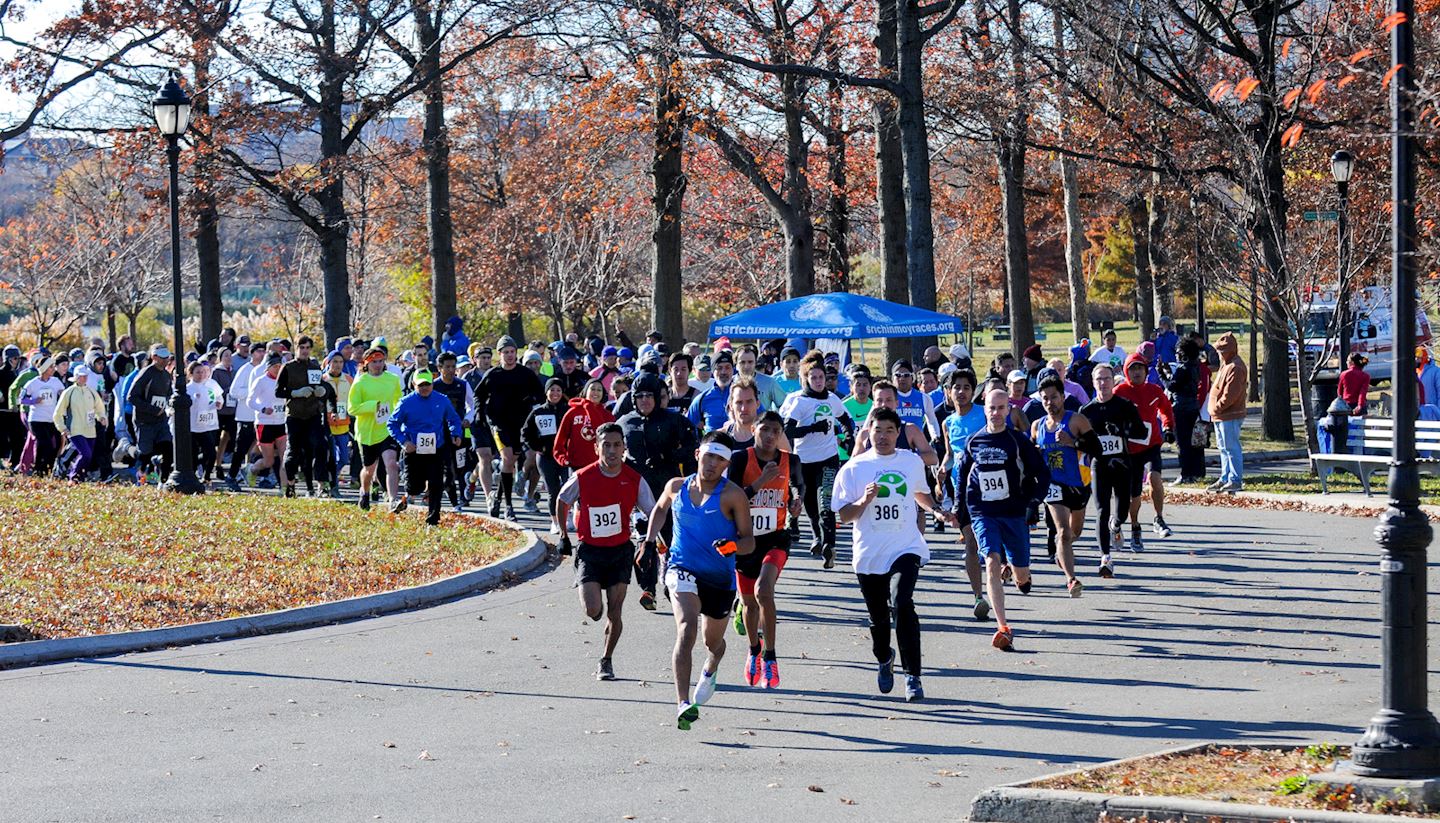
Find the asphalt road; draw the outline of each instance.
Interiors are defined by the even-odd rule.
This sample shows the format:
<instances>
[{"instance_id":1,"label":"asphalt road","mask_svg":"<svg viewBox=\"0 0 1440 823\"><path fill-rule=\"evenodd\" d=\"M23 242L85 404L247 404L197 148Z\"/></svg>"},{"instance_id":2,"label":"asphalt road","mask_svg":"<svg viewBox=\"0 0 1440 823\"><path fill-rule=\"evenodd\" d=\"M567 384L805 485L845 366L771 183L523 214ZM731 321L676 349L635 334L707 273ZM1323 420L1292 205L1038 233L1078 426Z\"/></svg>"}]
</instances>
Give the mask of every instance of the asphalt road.
<instances>
[{"instance_id":1,"label":"asphalt road","mask_svg":"<svg viewBox=\"0 0 1440 823\"><path fill-rule=\"evenodd\" d=\"M1018 652L998 653L987 643L994 624L973 621L958 550L942 537L917 593L924 629L927 701L919 705L877 695L863 606L848 566L826 573L806 554L796 556L781 581L782 689L768 693L739 684L743 645L732 637L718 693L691 732L675 730L668 660L674 634L669 612L644 613L631 602L616 664L619 682L599 683L592 676L602 632L580 612L569 566L548 569L517 585L427 610L277 636L0 673L2 821L350 821L757 820L961 820L976 792L992 785L1196 741L1353 741L1372 713L1379 692L1377 566L1371 521L1292 513L1179 507L1170 514L1177 535L1140 556L1122 555L1117 580L1095 579L1093 535L1081 541L1089 587L1078 602L1065 598L1057 569L1040 564L1035 594L1011 597Z\"/></svg>"}]
</instances>

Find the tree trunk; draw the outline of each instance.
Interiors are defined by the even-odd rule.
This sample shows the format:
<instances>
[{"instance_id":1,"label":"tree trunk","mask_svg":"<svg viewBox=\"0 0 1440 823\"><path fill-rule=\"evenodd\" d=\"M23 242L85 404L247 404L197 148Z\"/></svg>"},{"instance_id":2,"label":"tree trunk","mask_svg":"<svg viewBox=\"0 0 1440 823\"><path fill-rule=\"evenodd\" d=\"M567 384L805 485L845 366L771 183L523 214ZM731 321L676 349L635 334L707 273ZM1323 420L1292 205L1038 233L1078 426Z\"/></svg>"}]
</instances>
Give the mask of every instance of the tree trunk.
<instances>
[{"instance_id":1,"label":"tree trunk","mask_svg":"<svg viewBox=\"0 0 1440 823\"><path fill-rule=\"evenodd\" d=\"M417 37L421 53L417 69L434 77L425 90L422 148L424 152L427 178L427 216L428 250L431 265L432 327L435 340L440 341L448 320L458 314L458 306L450 178L450 147L446 122L444 77L438 72L441 44L430 1L422 0L414 8Z\"/></svg>"},{"instance_id":2,"label":"tree trunk","mask_svg":"<svg viewBox=\"0 0 1440 823\"><path fill-rule=\"evenodd\" d=\"M1130 201L1131 232L1134 245L1133 263L1135 274L1134 308L1136 317L1139 322L1142 340L1153 340L1155 323L1153 281L1151 273L1150 222L1149 208L1145 196L1136 194Z\"/></svg>"},{"instance_id":3,"label":"tree trunk","mask_svg":"<svg viewBox=\"0 0 1440 823\"><path fill-rule=\"evenodd\" d=\"M687 182L683 169L683 150L686 125L685 102L678 86L676 46L679 40L679 25L673 16L661 14L660 22L664 41L656 56L654 100L653 151L651 170L654 185L652 199L654 218L651 235L653 247L651 325L675 346L684 338L682 298L682 211Z\"/></svg>"},{"instance_id":4,"label":"tree trunk","mask_svg":"<svg viewBox=\"0 0 1440 823\"><path fill-rule=\"evenodd\" d=\"M875 94L872 112L876 136L877 203L881 232L881 265L882 295L885 300L901 303L909 303L909 290L907 266L905 201L903 160L898 122L898 105L890 94ZM898 67L896 4L905 0L883 0L877 4L877 35L875 41L880 70L888 76L894 76ZM885 343L886 368L896 359L910 355L910 344L902 338L888 338Z\"/></svg>"},{"instance_id":5,"label":"tree trunk","mask_svg":"<svg viewBox=\"0 0 1440 823\"><path fill-rule=\"evenodd\" d=\"M507 334L517 342L519 348L523 350L527 344L523 314L519 311L509 311L507 314Z\"/></svg>"},{"instance_id":6,"label":"tree trunk","mask_svg":"<svg viewBox=\"0 0 1440 823\"><path fill-rule=\"evenodd\" d=\"M783 196L791 216L785 223L787 238L787 290L790 298L815 294L815 268L814 225L811 210L811 193L808 181L808 166L809 144L805 132L801 108L803 94L800 87L800 79L794 75L782 75L780 79L786 135Z\"/></svg>"},{"instance_id":7,"label":"tree trunk","mask_svg":"<svg viewBox=\"0 0 1440 823\"><path fill-rule=\"evenodd\" d=\"M1290 275L1287 264L1285 244L1288 204L1285 191L1285 170L1282 162L1279 134L1268 133L1256 135L1258 153L1261 161L1259 182L1262 188L1255 199L1260 205L1255 231L1262 255L1266 285L1263 297L1264 343L1264 359L1260 389L1262 401L1262 430L1267 439L1278 441L1295 440L1292 411L1288 340L1290 336L1286 325L1282 302L1290 287ZM1279 122L1271 112L1262 112L1263 123Z\"/></svg>"},{"instance_id":8,"label":"tree trunk","mask_svg":"<svg viewBox=\"0 0 1440 823\"><path fill-rule=\"evenodd\" d=\"M898 78L904 93L900 96L898 118L904 166L904 186L906 213L906 258L910 304L916 307L931 310L936 309L936 285L933 246L932 199L928 134L925 117L923 79L924 40L915 0L895 0L897 10ZM918 360L926 348L937 343L936 335L925 335L911 339L913 356Z\"/></svg>"},{"instance_id":9,"label":"tree trunk","mask_svg":"<svg viewBox=\"0 0 1440 823\"><path fill-rule=\"evenodd\" d=\"M108 335L108 347L109 351L114 352L118 350L117 319L117 314L114 303L106 304L105 314L106 320L106 327Z\"/></svg>"},{"instance_id":10,"label":"tree trunk","mask_svg":"<svg viewBox=\"0 0 1440 823\"><path fill-rule=\"evenodd\" d=\"M321 62L325 73L320 81L318 123L320 133L321 171L324 181L314 196L321 208L323 225L317 233L323 282L325 339L328 344L349 334L351 305L347 254L349 218L344 200L344 166L346 151L343 141L346 69L340 59ZM332 3L324 5L325 27L324 53L338 56L340 47L336 40L336 12Z\"/></svg>"},{"instance_id":11,"label":"tree trunk","mask_svg":"<svg viewBox=\"0 0 1440 823\"><path fill-rule=\"evenodd\" d=\"M829 193L826 206L825 223L828 251L827 265L830 277L832 290L840 292L851 291L849 245L850 222L847 189L848 184L846 168L847 138L844 129L844 110L843 87L840 83L831 81L828 90L827 125L825 131L827 170ZM840 67L840 50L833 37L827 45L828 64L831 69L838 71Z\"/></svg>"},{"instance_id":12,"label":"tree trunk","mask_svg":"<svg viewBox=\"0 0 1440 823\"><path fill-rule=\"evenodd\" d=\"M137 327L139 312L125 312L127 323L128 334L135 343L137 347L137 351L143 347L139 339Z\"/></svg>"},{"instance_id":13,"label":"tree trunk","mask_svg":"<svg viewBox=\"0 0 1440 823\"><path fill-rule=\"evenodd\" d=\"M1070 297L1073 339L1078 341L1089 337L1089 317L1087 301L1087 289L1083 264L1083 255L1086 243L1084 223L1079 201L1078 166L1073 157L1062 153L1060 159L1066 239L1066 266ZM1067 59L1065 24L1061 12L1057 9L1052 11L1053 37L1062 59ZM1066 96L1061 93L1058 144L1063 148L1067 145L1069 108Z\"/></svg>"},{"instance_id":14,"label":"tree trunk","mask_svg":"<svg viewBox=\"0 0 1440 823\"><path fill-rule=\"evenodd\" d=\"M1164 237L1168 221L1168 207L1160 187L1161 177L1157 171L1152 174L1148 206L1148 250L1151 276L1154 292L1152 302L1157 314L1174 318L1174 294L1166 263L1170 256L1165 252Z\"/></svg>"},{"instance_id":15,"label":"tree trunk","mask_svg":"<svg viewBox=\"0 0 1440 823\"><path fill-rule=\"evenodd\" d=\"M1003 215L1007 314L1010 326L1012 352L1018 357L1027 348L1035 343L1028 259L1028 242L1023 189L1025 169L1025 148L1022 137L1017 141L1012 134L1003 134L998 143L998 163Z\"/></svg>"},{"instance_id":16,"label":"tree trunk","mask_svg":"<svg viewBox=\"0 0 1440 823\"><path fill-rule=\"evenodd\" d=\"M189 199L196 221L195 245L197 262L200 321L199 337L203 342L218 338L223 327L223 307L218 199L215 188L218 176L213 150L207 141L197 141L193 157L193 182ZM196 51L194 62L194 93L192 97L193 111L200 115L205 128L210 128L209 90L212 84L210 67L213 56L213 47L208 39Z\"/></svg>"}]
</instances>

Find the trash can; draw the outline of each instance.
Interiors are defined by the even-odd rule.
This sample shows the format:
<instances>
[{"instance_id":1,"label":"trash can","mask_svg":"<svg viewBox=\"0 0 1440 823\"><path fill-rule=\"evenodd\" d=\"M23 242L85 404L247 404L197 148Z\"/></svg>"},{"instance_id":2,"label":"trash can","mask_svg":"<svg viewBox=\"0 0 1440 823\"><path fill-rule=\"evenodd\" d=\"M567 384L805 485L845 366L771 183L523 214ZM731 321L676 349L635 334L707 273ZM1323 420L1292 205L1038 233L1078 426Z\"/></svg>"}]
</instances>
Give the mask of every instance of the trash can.
<instances>
[{"instance_id":1,"label":"trash can","mask_svg":"<svg viewBox=\"0 0 1440 823\"><path fill-rule=\"evenodd\" d=\"M1338 380L1315 380L1310 385L1310 394L1309 401L1311 406L1313 419L1318 421L1329 414L1331 405L1338 395Z\"/></svg>"},{"instance_id":2,"label":"trash can","mask_svg":"<svg viewBox=\"0 0 1440 823\"><path fill-rule=\"evenodd\" d=\"M1317 436L1321 453L1336 454L1348 454L1348 433L1351 409L1347 403L1337 397L1326 410L1326 415L1317 420Z\"/></svg>"}]
</instances>

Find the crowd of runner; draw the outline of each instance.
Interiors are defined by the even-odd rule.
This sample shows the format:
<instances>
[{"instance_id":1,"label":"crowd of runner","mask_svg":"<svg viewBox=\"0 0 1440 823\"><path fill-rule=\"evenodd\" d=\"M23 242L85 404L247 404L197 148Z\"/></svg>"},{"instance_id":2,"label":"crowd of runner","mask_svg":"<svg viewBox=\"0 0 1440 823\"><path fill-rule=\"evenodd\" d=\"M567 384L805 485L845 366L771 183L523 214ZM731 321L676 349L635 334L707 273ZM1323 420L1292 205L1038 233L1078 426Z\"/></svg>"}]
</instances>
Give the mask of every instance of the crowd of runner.
<instances>
[{"instance_id":1,"label":"crowd of runner","mask_svg":"<svg viewBox=\"0 0 1440 823\"><path fill-rule=\"evenodd\" d=\"M1101 579L1117 576L1120 550L1145 551L1143 504L1148 487L1153 536L1168 537L1161 445L1176 444L1183 483L1205 479L1204 451L1212 430L1221 449L1222 471L1210 491L1236 491L1243 481L1237 434L1245 413L1246 371L1230 333L1210 345L1197 333L1181 337L1165 317L1155 338L1128 355L1108 330L1097 347L1082 339L1062 358L1046 359L1039 345L977 365L963 345L928 349L919 363L898 358L884 375L797 341L669 345L654 331L639 345L572 336L549 344L502 337L492 346L470 342L456 317L440 338L394 349L385 338L338 340L326 351L308 337L254 341L231 330L178 360L163 344L138 352L131 340L61 353L6 347L0 373L0 456L14 472L87 480L159 483L172 472L175 369L183 374L196 472L216 490L277 489L286 497L355 494L360 508L386 505L393 513L424 501L427 523L438 524L446 500L457 513L472 505L514 521L517 506L547 515L561 555L573 556L583 611L606 630L596 678L611 680L629 584L636 582L644 610L668 596L676 622L674 666L678 727L688 729L715 690L730 627L747 643L742 679L751 687L779 687L776 588L794 548L808 529L809 552L825 570L835 567L838 524L851 526L851 564L869 617L879 692L892 692L898 662L908 700L923 699L920 625L913 594L930 553L926 533L958 530L977 621L996 621L992 644L1003 651L1015 647L1005 593L1032 591L1030 530L1044 528L1047 557L1062 571L1070 598L1086 588L1076 547L1094 497L1096 552L1087 563ZM692 692L692 653L698 640L708 651Z\"/></svg>"}]
</instances>

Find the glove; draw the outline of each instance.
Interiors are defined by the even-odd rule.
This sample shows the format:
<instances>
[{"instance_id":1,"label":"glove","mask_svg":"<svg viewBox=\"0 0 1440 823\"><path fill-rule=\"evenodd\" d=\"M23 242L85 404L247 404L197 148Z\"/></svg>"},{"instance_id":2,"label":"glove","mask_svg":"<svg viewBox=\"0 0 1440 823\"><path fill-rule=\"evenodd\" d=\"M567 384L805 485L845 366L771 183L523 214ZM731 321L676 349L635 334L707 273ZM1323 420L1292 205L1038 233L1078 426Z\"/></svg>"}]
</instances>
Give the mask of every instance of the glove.
<instances>
[{"instance_id":1,"label":"glove","mask_svg":"<svg viewBox=\"0 0 1440 823\"><path fill-rule=\"evenodd\" d=\"M314 395L314 389L308 386L304 386L291 391L291 398L308 398Z\"/></svg>"},{"instance_id":2,"label":"glove","mask_svg":"<svg viewBox=\"0 0 1440 823\"><path fill-rule=\"evenodd\" d=\"M558 545L560 556L568 556L572 554L573 548L569 535L565 534L561 538Z\"/></svg>"},{"instance_id":3,"label":"glove","mask_svg":"<svg viewBox=\"0 0 1440 823\"><path fill-rule=\"evenodd\" d=\"M1174 444L1176 441L1175 436L1173 431L1169 429L1165 429L1163 433L1164 442L1168 444Z\"/></svg>"}]
</instances>

